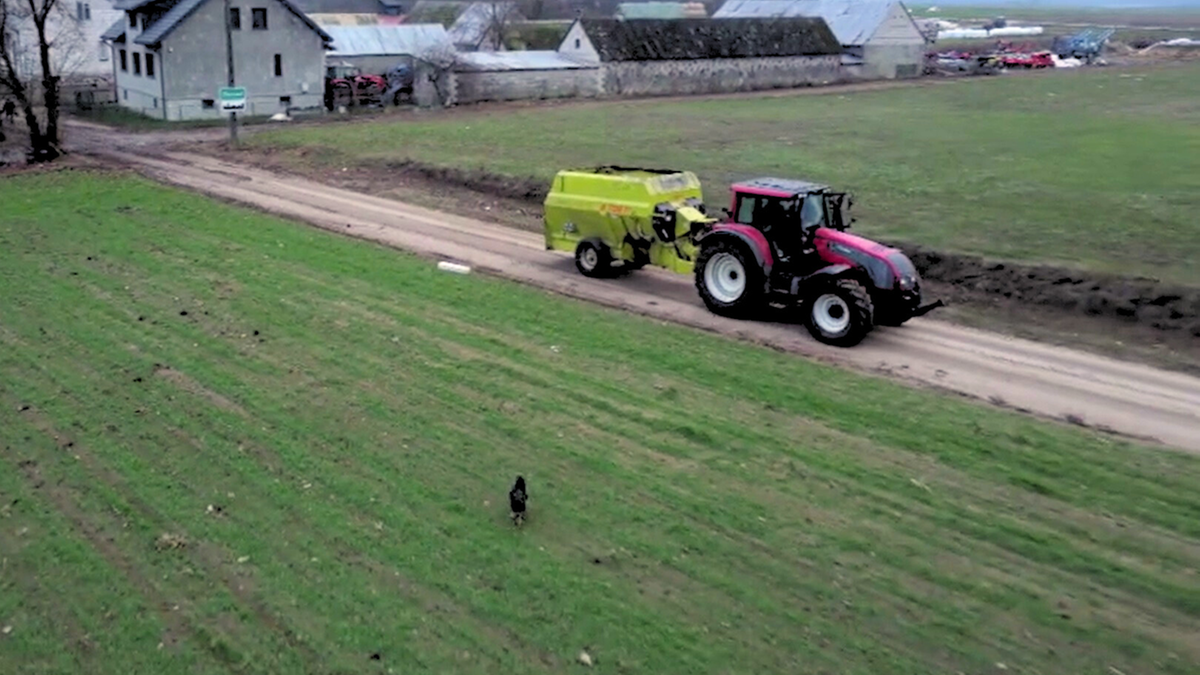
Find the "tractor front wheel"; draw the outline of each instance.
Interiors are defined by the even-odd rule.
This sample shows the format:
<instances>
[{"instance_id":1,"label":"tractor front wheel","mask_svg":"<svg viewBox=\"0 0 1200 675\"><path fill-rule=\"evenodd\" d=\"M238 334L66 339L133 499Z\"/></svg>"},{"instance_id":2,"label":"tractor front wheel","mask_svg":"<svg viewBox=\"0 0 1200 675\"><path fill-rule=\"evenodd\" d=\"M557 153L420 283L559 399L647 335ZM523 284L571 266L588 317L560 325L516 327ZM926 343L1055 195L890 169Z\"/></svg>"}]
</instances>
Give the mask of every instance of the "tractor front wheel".
<instances>
[{"instance_id":1,"label":"tractor front wheel","mask_svg":"<svg viewBox=\"0 0 1200 675\"><path fill-rule=\"evenodd\" d=\"M612 276L613 268L612 256L607 247L594 241L582 241L577 247L575 254L575 264L580 273L591 278L604 278Z\"/></svg>"},{"instance_id":2,"label":"tractor front wheel","mask_svg":"<svg viewBox=\"0 0 1200 675\"><path fill-rule=\"evenodd\" d=\"M695 283L702 299L710 311L721 316L743 318L760 309L763 304L764 287L765 283L764 273L753 256L740 244L730 241L719 241L702 248L695 265Z\"/></svg>"},{"instance_id":3,"label":"tractor front wheel","mask_svg":"<svg viewBox=\"0 0 1200 675\"><path fill-rule=\"evenodd\" d=\"M838 347L850 347L858 344L874 328L874 308L868 291L863 285L853 279L839 279L822 284L810 294L806 303L807 312L806 323L809 331L818 341Z\"/></svg>"}]
</instances>

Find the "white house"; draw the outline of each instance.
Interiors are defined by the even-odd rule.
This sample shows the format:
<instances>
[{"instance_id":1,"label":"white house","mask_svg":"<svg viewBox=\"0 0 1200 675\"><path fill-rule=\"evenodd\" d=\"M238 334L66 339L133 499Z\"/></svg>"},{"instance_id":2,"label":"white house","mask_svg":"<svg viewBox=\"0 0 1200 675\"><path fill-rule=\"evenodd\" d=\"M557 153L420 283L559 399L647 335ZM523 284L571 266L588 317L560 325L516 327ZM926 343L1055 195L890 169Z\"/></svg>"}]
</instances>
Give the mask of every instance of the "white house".
<instances>
[{"instance_id":1,"label":"white house","mask_svg":"<svg viewBox=\"0 0 1200 675\"><path fill-rule=\"evenodd\" d=\"M102 36L112 47L112 65L119 104L143 114L168 120L203 119L222 115L216 100L219 90L228 84L225 35L226 13L221 0L119 0L117 6L126 13ZM248 115L270 115L290 109L315 109L324 106L325 49L332 38L287 0L229 0L235 85L246 88Z\"/></svg>"},{"instance_id":2,"label":"white house","mask_svg":"<svg viewBox=\"0 0 1200 675\"><path fill-rule=\"evenodd\" d=\"M52 68L67 82L80 78L111 77L110 51L100 38L107 28L124 13L116 9L112 0L89 0L83 1L61 0L47 22L52 48ZM16 56L16 66L23 79L40 82L41 77L37 36L32 21L22 18L12 39L12 51Z\"/></svg>"},{"instance_id":3,"label":"white house","mask_svg":"<svg viewBox=\"0 0 1200 675\"><path fill-rule=\"evenodd\" d=\"M837 37L848 57L861 64L861 76L869 79L917 77L921 72L927 41L904 4L898 0L728 0L714 15L713 19L817 17L823 18Z\"/></svg>"}]
</instances>

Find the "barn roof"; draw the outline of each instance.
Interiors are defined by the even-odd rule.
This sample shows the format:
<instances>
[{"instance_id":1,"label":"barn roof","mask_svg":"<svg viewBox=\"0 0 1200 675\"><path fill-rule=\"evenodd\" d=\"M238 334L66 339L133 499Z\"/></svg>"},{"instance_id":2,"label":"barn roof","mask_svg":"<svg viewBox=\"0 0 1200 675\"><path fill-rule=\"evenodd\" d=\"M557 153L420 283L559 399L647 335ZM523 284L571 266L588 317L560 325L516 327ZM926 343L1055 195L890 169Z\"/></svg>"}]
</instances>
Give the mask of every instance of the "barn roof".
<instances>
[{"instance_id":1,"label":"barn roof","mask_svg":"<svg viewBox=\"0 0 1200 675\"><path fill-rule=\"evenodd\" d=\"M764 19L748 18L727 20L697 19L656 20L580 19L580 24L602 61L653 61L725 58L746 58L841 54L841 46L824 21L819 18Z\"/></svg>"},{"instance_id":2,"label":"barn roof","mask_svg":"<svg viewBox=\"0 0 1200 675\"><path fill-rule=\"evenodd\" d=\"M717 19L760 18L821 17L827 22L842 45L857 46L865 44L886 20L892 8L900 0L727 0L712 17Z\"/></svg>"},{"instance_id":3,"label":"barn roof","mask_svg":"<svg viewBox=\"0 0 1200 675\"><path fill-rule=\"evenodd\" d=\"M398 25L337 26L326 26L325 30L332 36L332 56L416 56L431 48L441 46L452 47L445 28L440 24L402 24Z\"/></svg>"}]
</instances>

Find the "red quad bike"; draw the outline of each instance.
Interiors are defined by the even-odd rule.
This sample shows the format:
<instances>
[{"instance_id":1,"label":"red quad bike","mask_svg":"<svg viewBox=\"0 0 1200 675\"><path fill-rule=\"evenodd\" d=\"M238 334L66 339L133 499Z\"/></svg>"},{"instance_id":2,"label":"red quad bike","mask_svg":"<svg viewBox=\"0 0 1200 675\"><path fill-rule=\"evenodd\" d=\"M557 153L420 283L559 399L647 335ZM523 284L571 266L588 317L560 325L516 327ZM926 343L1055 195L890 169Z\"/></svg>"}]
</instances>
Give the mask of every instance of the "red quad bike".
<instances>
[{"instance_id":1,"label":"red quad bike","mask_svg":"<svg viewBox=\"0 0 1200 675\"><path fill-rule=\"evenodd\" d=\"M698 237L699 252L695 265L695 285L709 310L719 315L743 318L756 314L769 305L800 308L809 332L820 342L842 347L857 345L876 325L897 326L945 305L941 300L922 306L921 278L909 258L901 251L846 232L851 220L848 213L853 200L845 193L833 192L826 186L803 181L763 178L733 185L733 212L725 214L728 220L712 227Z\"/></svg>"}]
</instances>

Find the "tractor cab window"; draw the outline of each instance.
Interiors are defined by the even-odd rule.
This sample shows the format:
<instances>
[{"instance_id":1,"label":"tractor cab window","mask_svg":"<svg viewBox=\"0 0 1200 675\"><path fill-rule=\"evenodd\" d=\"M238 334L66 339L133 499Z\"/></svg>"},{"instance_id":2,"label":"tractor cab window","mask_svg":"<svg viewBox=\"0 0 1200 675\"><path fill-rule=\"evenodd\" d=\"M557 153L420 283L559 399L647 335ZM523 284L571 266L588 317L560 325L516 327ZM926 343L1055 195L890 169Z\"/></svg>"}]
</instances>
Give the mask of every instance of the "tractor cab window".
<instances>
[{"instance_id":1,"label":"tractor cab window","mask_svg":"<svg viewBox=\"0 0 1200 675\"><path fill-rule=\"evenodd\" d=\"M807 231L825 224L826 217L824 201L820 195L813 194L804 199L803 205L800 210L800 225L803 230Z\"/></svg>"},{"instance_id":2,"label":"tractor cab window","mask_svg":"<svg viewBox=\"0 0 1200 675\"><path fill-rule=\"evenodd\" d=\"M825 205L829 226L838 230L845 230L849 225L847 214L849 208L849 204L847 200L847 194L843 193L829 193L825 195Z\"/></svg>"},{"instance_id":3,"label":"tractor cab window","mask_svg":"<svg viewBox=\"0 0 1200 675\"><path fill-rule=\"evenodd\" d=\"M786 225L795 220L801 201L797 198L784 198L756 195L739 195L735 220L741 224L752 225L764 231Z\"/></svg>"}]
</instances>

